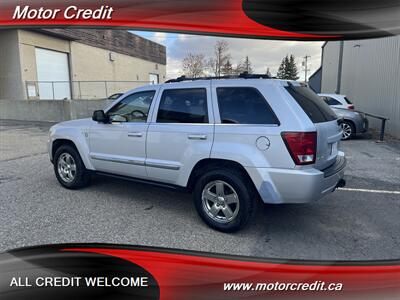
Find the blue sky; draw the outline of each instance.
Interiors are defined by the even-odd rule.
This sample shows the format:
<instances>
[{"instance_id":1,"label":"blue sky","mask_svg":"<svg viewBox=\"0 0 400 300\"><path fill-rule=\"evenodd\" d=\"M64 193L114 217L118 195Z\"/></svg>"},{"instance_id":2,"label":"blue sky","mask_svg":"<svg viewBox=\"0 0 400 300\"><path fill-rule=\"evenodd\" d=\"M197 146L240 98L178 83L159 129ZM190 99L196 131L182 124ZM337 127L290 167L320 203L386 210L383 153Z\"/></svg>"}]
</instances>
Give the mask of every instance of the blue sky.
<instances>
[{"instance_id":1,"label":"blue sky","mask_svg":"<svg viewBox=\"0 0 400 300\"><path fill-rule=\"evenodd\" d=\"M282 59L287 54L293 54L296 58L300 79L304 81L304 72L301 63L305 55L311 55L309 68L311 69L310 75L320 66L322 42L277 41L253 39L230 38L168 33L158 32L132 31L131 32L166 46L167 48L167 78L173 78L182 75L182 59L189 53L197 54L201 53L208 57L212 56L213 47L218 40L224 40L228 42L233 64L236 64L248 56L256 73L264 73L268 67L274 76Z\"/></svg>"}]
</instances>

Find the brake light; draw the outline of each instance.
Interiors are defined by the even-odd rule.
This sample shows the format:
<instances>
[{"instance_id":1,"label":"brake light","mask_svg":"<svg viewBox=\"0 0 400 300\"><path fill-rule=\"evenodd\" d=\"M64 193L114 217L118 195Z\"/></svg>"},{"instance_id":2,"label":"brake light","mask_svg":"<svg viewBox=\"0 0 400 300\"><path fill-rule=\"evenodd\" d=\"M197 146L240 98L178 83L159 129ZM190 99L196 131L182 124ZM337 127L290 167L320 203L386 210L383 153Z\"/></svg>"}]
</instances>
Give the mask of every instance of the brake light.
<instances>
[{"instance_id":1,"label":"brake light","mask_svg":"<svg viewBox=\"0 0 400 300\"><path fill-rule=\"evenodd\" d=\"M283 132L281 135L291 156L294 161L296 165L304 165L311 164L315 163L316 158L316 154L317 132Z\"/></svg>"},{"instance_id":2,"label":"brake light","mask_svg":"<svg viewBox=\"0 0 400 300\"><path fill-rule=\"evenodd\" d=\"M355 108L354 105L348 105L348 109L354 109Z\"/></svg>"}]
</instances>

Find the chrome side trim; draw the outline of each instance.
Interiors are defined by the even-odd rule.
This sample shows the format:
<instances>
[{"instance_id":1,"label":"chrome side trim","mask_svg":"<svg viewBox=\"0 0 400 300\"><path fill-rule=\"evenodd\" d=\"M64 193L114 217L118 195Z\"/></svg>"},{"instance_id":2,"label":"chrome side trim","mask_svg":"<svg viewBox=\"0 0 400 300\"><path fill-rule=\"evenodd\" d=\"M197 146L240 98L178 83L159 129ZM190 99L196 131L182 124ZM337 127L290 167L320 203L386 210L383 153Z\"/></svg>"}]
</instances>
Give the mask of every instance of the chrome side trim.
<instances>
[{"instance_id":1,"label":"chrome side trim","mask_svg":"<svg viewBox=\"0 0 400 300\"><path fill-rule=\"evenodd\" d=\"M90 156L92 159L111 162L129 164L143 166L173 170L179 170L180 166L176 165L148 162L138 160L134 160L118 158L107 157L91 154Z\"/></svg>"},{"instance_id":2,"label":"chrome side trim","mask_svg":"<svg viewBox=\"0 0 400 300\"><path fill-rule=\"evenodd\" d=\"M167 164L156 163L150 162L146 162L145 165L149 167L159 168L164 169L175 170L179 170L180 168L181 167L177 165Z\"/></svg>"},{"instance_id":3,"label":"chrome side trim","mask_svg":"<svg viewBox=\"0 0 400 300\"><path fill-rule=\"evenodd\" d=\"M145 166L145 162L143 161L126 159L118 158L105 157L96 155L90 155L91 158L97 160L113 162L120 163L130 164L134 165Z\"/></svg>"}]
</instances>

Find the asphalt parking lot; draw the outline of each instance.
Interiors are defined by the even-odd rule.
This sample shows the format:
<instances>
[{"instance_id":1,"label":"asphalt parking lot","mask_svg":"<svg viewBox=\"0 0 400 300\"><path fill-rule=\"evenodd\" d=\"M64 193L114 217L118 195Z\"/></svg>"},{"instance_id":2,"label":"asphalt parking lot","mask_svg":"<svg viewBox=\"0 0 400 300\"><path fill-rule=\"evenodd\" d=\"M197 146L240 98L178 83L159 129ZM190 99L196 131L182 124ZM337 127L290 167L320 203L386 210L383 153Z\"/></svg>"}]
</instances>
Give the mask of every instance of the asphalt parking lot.
<instances>
[{"instance_id":1,"label":"asphalt parking lot","mask_svg":"<svg viewBox=\"0 0 400 300\"><path fill-rule=\"evenodd\" d=\"M246 229L234 234L226 234L214 231L203 224L197 215L189 195L141 184L104 177L95 177L90 187L76 191L66 190L58 184L46 151L47 132L50 124L12 121L0 121L0 252L19 247L50 243L89 242L135 244L179 248L251 256L305 259L371 260L400 258L400 142L395 140L379 143L364 137L342 143L340 147L349 159L346 175L347 189L336 191L317 203L298 205L261 205L256 218Z\"/></svg>"}]
</instances>

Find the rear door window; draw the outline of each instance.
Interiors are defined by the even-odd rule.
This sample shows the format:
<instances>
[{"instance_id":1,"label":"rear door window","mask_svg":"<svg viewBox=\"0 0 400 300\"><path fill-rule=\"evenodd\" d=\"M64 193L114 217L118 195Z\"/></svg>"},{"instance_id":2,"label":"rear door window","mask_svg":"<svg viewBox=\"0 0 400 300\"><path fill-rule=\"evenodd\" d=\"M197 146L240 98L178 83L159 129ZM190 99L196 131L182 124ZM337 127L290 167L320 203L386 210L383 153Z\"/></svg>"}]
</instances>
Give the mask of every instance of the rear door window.
<instances>
[{"instance_id":1,"label":"rear door window","mask_svg":"<svg viewBox=\"0 0 400 300\"><path fill-rule=\"evenodd\" d=\"M168 89L163 92L160 102L157 118L157 123L208 123L207 98L207 93L205 88L194 88L190 89Z\"/></svg>"},{"instance_id":2,"label":"rear door window","mask_svg":"<svg viewBox=\"0 0 400 300\"><path fill-rule=\"evenodd\" d=\"M323 100L329 105L342 105L340 104L342 103L337 100L331 97L323 97Z\"/></svg>"},{"instance_id":3,"label":"rear door window","mask_svg":"<svg viewBox=\"0 0 400 300\"><path fill-rule=\"evenodd\" d=\"M275 124L279 125L279 121L263 96L258 90L252 87L220 87L216 89L217 93L219 110L221 121L221 123L228 124Z\"/></svg>"},{"instance_id":4,"label":"rear door window","mask_svg":"<svg viewBox=\"0 0 400 300\"><path fill-rule=\"evenodd\" d=\"M331 121L335 120L337 118L335 114L329 106L322 99L309 88L305 86L296 86L290 85L285 88L289 93L296 101L308 116L313 123L319 123Z\"/></svg>"}]
</instances>

